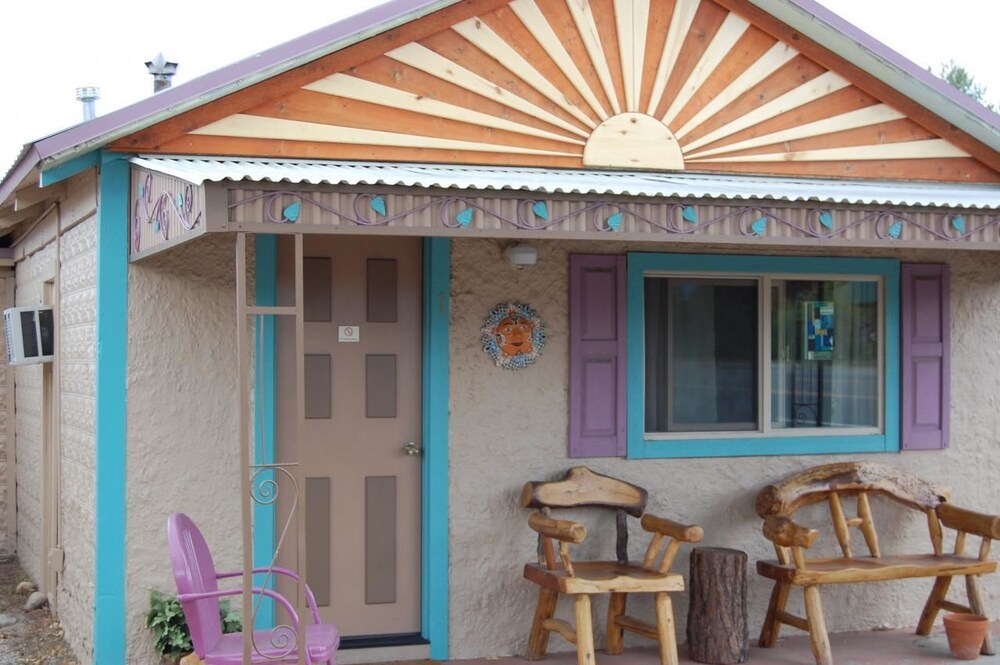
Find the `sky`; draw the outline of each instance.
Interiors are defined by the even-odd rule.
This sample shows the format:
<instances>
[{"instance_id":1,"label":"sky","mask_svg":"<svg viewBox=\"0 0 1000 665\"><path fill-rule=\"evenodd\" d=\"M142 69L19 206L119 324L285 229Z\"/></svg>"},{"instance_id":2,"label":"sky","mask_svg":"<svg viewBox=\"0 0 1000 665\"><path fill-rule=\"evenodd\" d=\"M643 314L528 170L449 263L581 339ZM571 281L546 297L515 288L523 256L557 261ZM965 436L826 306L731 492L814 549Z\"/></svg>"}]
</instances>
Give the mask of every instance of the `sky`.
<instances>
[{"instance_id":1,"label":"sky","mask_svg":"<svg viewBox=\"0 0 1000 665\"><path fill-rule=\"evenodd\" d=\"M102 90L96 111L102 115L151 95L152 79L143 65L159 52L180 65L173 84L177 85L379 3L379 0L326 0L322 2L242 0L238 3L206 0L174 0L150 4L121 0L104 0L98 4L64 0L7 3L0 16L0 173L5 173L13 164L23 145L77 123L82 119L81 104L75 100L76 87L95 86ZM995 0L950 0L944 12L941 3L928 0L819 0L821 3L918 64L937 73L941 64L953 60L968 70L978 82L986 86L988 102L1000 103L1000 59L991 52L1000 18L1000 3Z\"/></svg>"}]
</instances>

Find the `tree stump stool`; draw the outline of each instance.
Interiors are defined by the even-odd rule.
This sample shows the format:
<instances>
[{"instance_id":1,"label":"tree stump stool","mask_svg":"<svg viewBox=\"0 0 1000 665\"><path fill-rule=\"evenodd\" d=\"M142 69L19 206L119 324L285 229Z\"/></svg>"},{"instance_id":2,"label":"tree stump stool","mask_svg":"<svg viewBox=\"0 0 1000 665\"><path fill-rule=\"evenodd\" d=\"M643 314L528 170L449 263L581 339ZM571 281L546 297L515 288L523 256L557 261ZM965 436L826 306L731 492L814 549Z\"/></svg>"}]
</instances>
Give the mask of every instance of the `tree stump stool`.
<instances>
[{"instance_id":1,"label":"tree stump stool","mask_svg":"<svg viewBox=\"0 0 1000 665\"><path fill-rule=\"evenodd\" d=\"M749 649L746 601L747 595L747 553L735 549L705 547L692 549L690 555L690 599L687 624L687 642L690 658L697 662L715 665L731 665L744 662L747 658Z\"/></svg>"}]
</instances>

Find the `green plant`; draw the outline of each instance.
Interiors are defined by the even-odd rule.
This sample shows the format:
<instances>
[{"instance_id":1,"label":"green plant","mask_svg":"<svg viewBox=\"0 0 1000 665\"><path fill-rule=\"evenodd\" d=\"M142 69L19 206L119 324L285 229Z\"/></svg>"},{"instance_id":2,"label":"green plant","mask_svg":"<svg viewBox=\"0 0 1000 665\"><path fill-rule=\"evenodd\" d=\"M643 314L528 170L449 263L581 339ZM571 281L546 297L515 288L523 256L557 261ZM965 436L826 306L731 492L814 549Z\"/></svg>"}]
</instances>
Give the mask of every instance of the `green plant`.
<instances>
[{"instance_id":1,"label":"green plant","mask_svg":"<svg viewBox=\"0 0 1000 665\"><path fill-rule=\"evenodd\" d=\"M241 632L242 628L242 624L241 615L235 609L231 609L229 599L223 599L220 603L220 617L223 633Z\"/></svg>"},{"instance_id":2,"label":"green plant","mask_svg":"<svg viewBox=\"0 0 1000 665\"><path fill-rule=\"evenodd\" d=\"M150 602L150 608L146 616L146 625L154 632L154 648L158 655L175 658L192 650L190 635L180 604L175 596L165 595L155 590L151 593Z\"/></svg>"},{"instance_id":3,"label":"green plant","mask_svg":"<svg viewBox=\"0 0 1000 665\"><path fill-rule=\"evenodd\" d=\"M154 648L157 654L176 661L181 656L193 650L190 633L180 604L175 596L161 593L153 590L150 599L150 608L146 615L146 625L154 633ZM223 633L237 632L243 629L240 614L231 608L228 598L220 601L220 617Z\"/></svg>"}]
</instances>

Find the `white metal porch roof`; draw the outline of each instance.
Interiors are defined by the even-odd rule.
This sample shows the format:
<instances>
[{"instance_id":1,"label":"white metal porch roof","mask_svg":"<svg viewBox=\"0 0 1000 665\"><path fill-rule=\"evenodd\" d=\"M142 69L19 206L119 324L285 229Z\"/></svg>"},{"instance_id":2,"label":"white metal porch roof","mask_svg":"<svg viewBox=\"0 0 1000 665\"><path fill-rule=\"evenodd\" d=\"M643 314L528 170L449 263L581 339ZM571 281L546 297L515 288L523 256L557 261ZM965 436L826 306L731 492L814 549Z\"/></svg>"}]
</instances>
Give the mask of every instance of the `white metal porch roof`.
<instances>
[{"instance_id":1,"label":"white metal porch roof","mask_svg":"<svg viewBox=\"0 0 1000 665\"><path fill-rule=\"evenodd\" d=\"M736 175L616 171L593 171L506 167L456 166L447 165L296 160L224 159L150 156L140 156L130 159L137 166L200 185L207 181L242 181L305 184L392 186L491 191L521 191L554 194L587 194L643 197L696 198L872 205L899 207L923 207L975 209L1000 209L1000 185L792 178Z\"/></svg>"}]
</instances>

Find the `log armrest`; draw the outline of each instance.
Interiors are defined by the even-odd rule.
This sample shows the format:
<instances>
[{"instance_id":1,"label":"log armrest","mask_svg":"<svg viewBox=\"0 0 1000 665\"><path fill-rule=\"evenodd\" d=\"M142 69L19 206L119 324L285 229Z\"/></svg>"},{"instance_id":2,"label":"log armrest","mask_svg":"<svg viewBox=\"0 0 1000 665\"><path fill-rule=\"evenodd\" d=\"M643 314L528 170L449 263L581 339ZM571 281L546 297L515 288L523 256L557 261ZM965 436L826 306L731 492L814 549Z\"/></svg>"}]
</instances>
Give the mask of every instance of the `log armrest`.
<instances>
[{"instance_id":1,"label":"log armrest","mask_svg":"<svg viewBox=\"0 0 1000 665\"><path fill-rule=\"evenodd\" d=\"M810 548L818 535L817 530L798 525L788 518L770 516L764 519L763 534L776 545L783 547L793 547Z\"/></svg>"},{"instance_id":2,"label":"log armrest","mask_svg":"<svg viewBox=\"0 0 1000 665\"><path fill-rule=\"evenodd\" d=\"M701 527L696 525L686 525L664 518L647 513L643 515L640 522L643 529L648 532L655 533L682 541L687 542L696 543L701 541L703 537L703 531Z\"/></svg>"},{"instance_id":3,"label":"log armrest","mask_svg":"<svg viewBox=\"0 0 1000 665\"><path fill-rule=\"evenodd\" d=\"M546 517L539 513L534 513L529 518L529 527L541 535L561 541L576 544L583 542L587 534L586 526L574 521L557 519Z\"/></svg>"},{"instance_id":4,"label":"log armrest","mask_svg":"<svg viewBox=\"0 0 1000 665\"><path fill-rule=\"evenodd\" d=\"M945 526L960 531L991 539L1000 539L1000 516L991 515L960 508L948 503L943 503L936 508L938 517Z\"/></svg>"}]
</instances>

